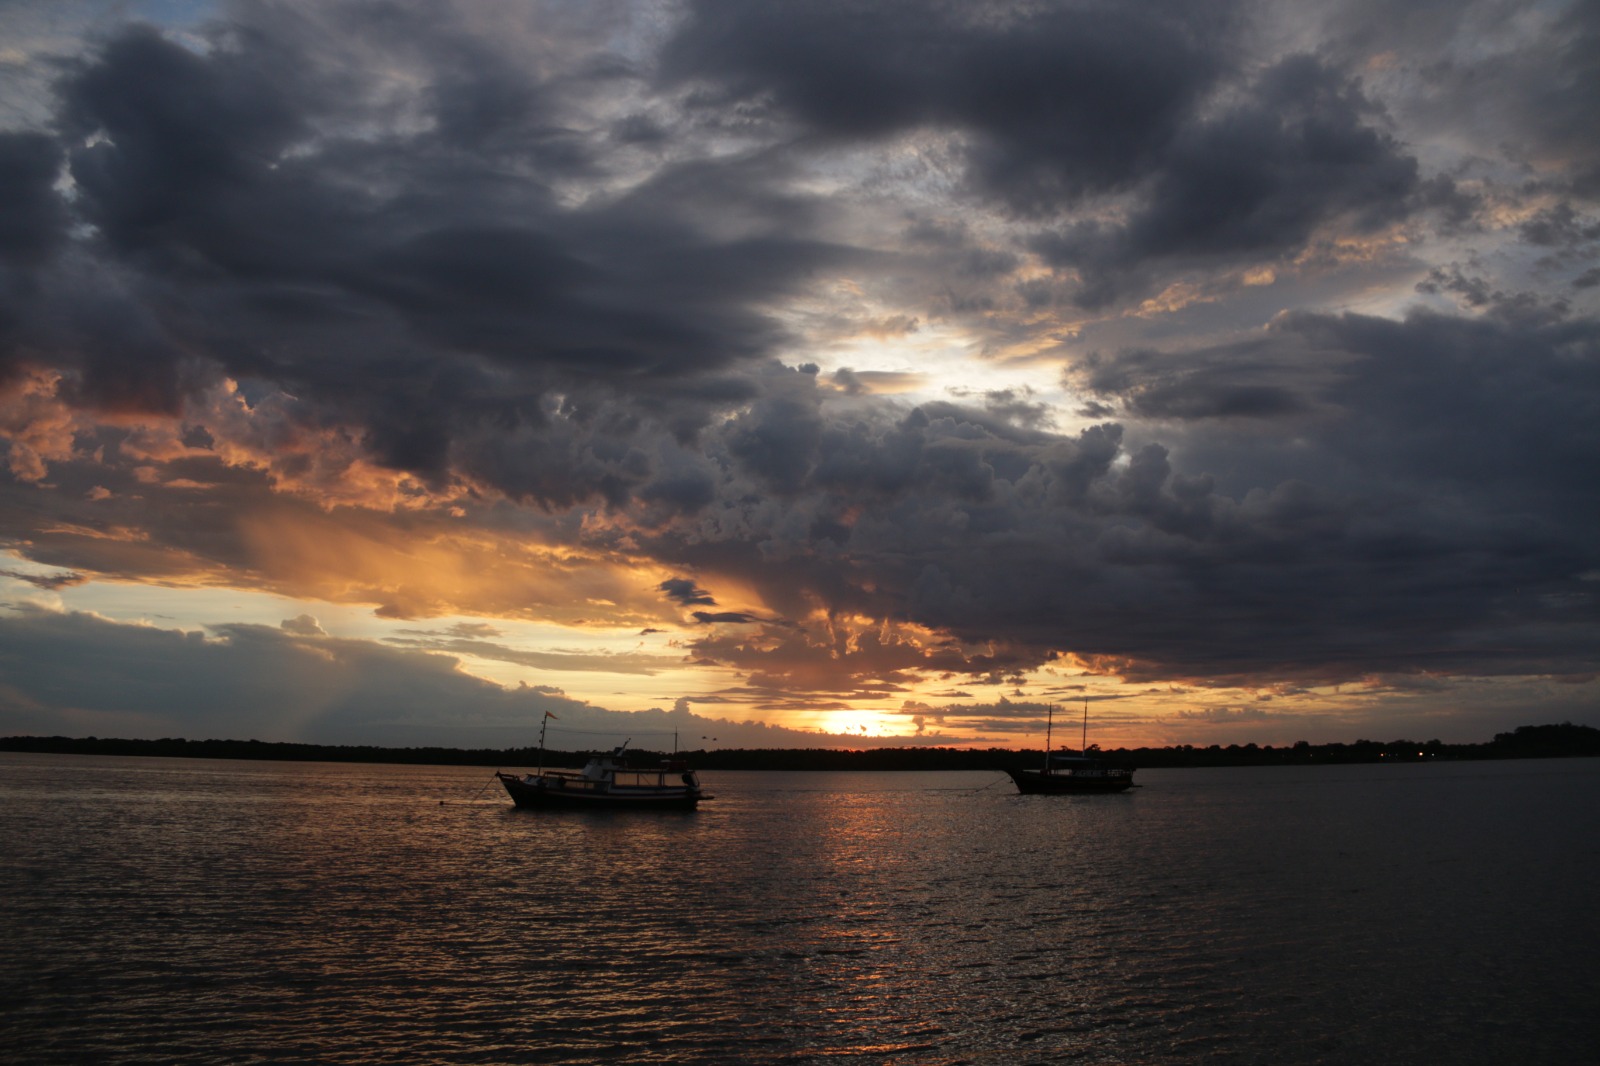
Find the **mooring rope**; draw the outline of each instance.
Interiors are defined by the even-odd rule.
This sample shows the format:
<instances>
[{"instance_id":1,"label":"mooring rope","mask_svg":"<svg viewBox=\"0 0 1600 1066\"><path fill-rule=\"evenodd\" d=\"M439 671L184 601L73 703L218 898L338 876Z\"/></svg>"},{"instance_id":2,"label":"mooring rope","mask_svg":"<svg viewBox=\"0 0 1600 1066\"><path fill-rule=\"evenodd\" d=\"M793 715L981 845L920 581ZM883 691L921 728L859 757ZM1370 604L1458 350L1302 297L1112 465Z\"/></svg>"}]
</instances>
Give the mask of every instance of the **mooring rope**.
<instances>
[{"instance_id":1,"label":"mooring rope","mask_svg":"<svg viewBox=\"0 0 1600 1066\"><path fill-rule=\"evenodd\" d=\"M475 805L484 792L498 779L499 770L497 768L496 776L491 776L470 799L459 805ZM448 805L448 800L441 799L438 805L443 806Z\"/></svg>"},{"instance_id":2,"label":"mooring rope","mask_svg":"<svg viewBox=\"0 0 1600 1066\"><path fill-rule=\"evenodd\" d=\"M1010 779L1006 776L1002 776L981 787L969 789L963 788L960 789L952 788L930 789L929 791L952 791L970 793L978 793L994 787Z\"/></svg>"}]
</instances>

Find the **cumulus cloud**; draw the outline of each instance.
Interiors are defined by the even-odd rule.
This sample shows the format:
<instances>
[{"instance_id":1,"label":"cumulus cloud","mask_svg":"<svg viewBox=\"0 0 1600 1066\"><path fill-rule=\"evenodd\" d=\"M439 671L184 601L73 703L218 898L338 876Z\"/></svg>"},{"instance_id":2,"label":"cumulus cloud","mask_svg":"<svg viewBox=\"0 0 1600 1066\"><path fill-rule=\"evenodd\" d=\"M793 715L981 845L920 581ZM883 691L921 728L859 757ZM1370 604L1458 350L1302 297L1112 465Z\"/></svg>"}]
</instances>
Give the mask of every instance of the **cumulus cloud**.
<instances>
[{"instance_id":1,"label":"cumulus cloud","mask_svg":"<svg viewBox=\"0 0 1600 1066\"><path fill-rule=\"evenodd\" d=\"M286 632L296 636L319 637L327 635L314 616L307 614L303 614L291 619L286 619L280 623L280 628Z\"/></svg>"}]
</instances>

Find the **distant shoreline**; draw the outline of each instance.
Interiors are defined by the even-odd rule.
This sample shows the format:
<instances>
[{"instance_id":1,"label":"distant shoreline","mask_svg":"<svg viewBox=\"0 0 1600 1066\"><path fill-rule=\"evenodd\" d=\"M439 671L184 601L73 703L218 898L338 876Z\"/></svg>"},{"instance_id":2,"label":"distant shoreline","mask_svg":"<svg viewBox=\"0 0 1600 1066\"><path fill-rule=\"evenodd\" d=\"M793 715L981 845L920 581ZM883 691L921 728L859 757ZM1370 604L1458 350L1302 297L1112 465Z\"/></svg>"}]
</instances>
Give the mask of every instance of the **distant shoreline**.
<instances>
[{"instance_id":1,"label":"distant shoreline","mask_svg":"<svg viewBox=\"0 0 1600 1066\"><path fill-rule=\"evenodd\" d=\"M1106 749L1097 753L1112 762L1138 768L1339 764L1600 756L1600 728L1564 723L1522 727L1481 744L1445 744L1436 740L1313 744L1302 741L1288 746L1228 745ZM402 748L227 740L85 738L15 736L0 738L0 751L25 753L476 766L531 766L541 759L535 747L506 749ZM993 770L1036 765L1043 756L1040 750L901 747L854 750L816 749L718 749L680 752L700 769L765 770ZM541 758L545 765L581 765L585 753L546 750Z\"/></svg>"}]
</instances>

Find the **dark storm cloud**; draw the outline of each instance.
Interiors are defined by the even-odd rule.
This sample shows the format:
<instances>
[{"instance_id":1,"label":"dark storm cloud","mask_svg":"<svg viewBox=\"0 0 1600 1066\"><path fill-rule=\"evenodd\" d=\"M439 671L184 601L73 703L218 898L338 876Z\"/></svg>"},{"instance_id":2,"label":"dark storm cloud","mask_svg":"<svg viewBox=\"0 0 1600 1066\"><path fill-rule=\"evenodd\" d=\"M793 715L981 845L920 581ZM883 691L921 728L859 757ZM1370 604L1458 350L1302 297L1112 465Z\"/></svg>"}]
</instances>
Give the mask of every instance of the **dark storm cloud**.
<instances>
[{"instance_id":1,"label":"dark storm cloud","mask_svg":"<svg viewBox=\"0 0 1600 1066\"><path fill-rule=\"evenodd\" d=\"M713 100L768 98L812 133L852 141L927 130L951 132L962 140L970 192L1042 221L1062 218L1094 197L1127 197L1123 222L1078 221L1038 237L1034 250L1083 276L1075 301L1091 309L1143 294L1167 271L1233 259L1275 258L1302 249L1319 227L1337 221L1364 233L1428 207L1441 208L1459 223L1468 207L1447 177L1422 183L1416 162L1382 126L1383 115L1347 74L1312 55L1291 56L1243 82L1233 5L1058 5L993 9L935 3L779 6L708 2L692 5L690 18L663 54L668 76L718 84L724 95Z\"/></svg>"},{"instance_id":2,"label":"dark storm cloud","mask_svg":"<svg viewBox=\"0 0 1600 1066\"><path fill-rule=\"evenodd\" d=\"M824 432L824 422L815 391L810 385L808 376L806 384L797 388L780 386L731 423L726 439L729 452L748 470L756 474L766 489L782 494L799 490L811 471L818 445Z\"/></svg>"},{"instance_id":3,"label":"dark storm cloud","mask_svg":"<svg viewBox=\"0 0 1600 1066\"><path fill-rule=\"evenodd\" d=\"M691 578L672 578L662 582L656 587L675 602L685 606L694 605L716 606L716 601L712 595L697 585Z\"/></svg>"},{"instance_id":4,"label":"dark storm cloud","mask_svg":"<svg viewBox=\"0 0 1600 1066\"><path fill-rule=\"evenodd\" d=\"M1519 230L1524 240L1539 246L1565 248L1574 248L1600 241L1600 220L1582 216L1571 204L1563 202L1539 212L1521 224Z\"/></svg>"},{"instance_id":5,"label":"dark storm cloud","mask_svg":"<svg viewBox=\"0 0 1600 1066\"><path fill-rule=\"evenodd\" d=\"M208 222L226 221L230 211L242 210L282 150L307 131L302 110L289 95L304 82L281 64L285 57L265 49L243 49L207 60L167 40L152 28L134 26L110 42L97 60L63 83L60 122L67 136L80 142L96 139L72 152L72 176L84 196L84 213L114 244L131 249L188 244L215 254L223 248L209 232ZM222 236L237 227L216 226Z\"/></svg>"},{"instance_id":6,"label":"dark storm cloud","mask_svg":"<svg viewBox=\"0 0 1600 1066\"><path fill-rule=\"evenodd\" d=\"M756 616L747 612L713 612L695 611L692 616L698 624L704 625L727 624L746 624L760 620Z\"/></svg>"},{"instance_id":7,"label":"dark storm cloud","mask_svg":"<svg viewBox=\"0 0 1600 1066\"><path fill-rule=\"evenodd\" d=\"M1357 234L1406 217L1419 190L1418 167L1395 139L1368 124L1372 108L1352 82L1309 56L1295 56L1266 71L1248 91L1248 99L1218 116L1191 124L1173 138L1153 166L1151 179L1125 224L1082 222L1036 241L1036 248L1054 262L1079 268L1086 284L1075 299L1085 307L1098 307L1149 286L1148 276L1164 262L1182 267L1206 260L1273 258L1304 248L1318 226L1341 219Z\"/></svg>"},{"instance_id":8,"label":"dark storm cloud","mask_svg":"<svg viewBox=\"0 0 1600 1066\"><path fill-rule=\"evenodd\" d=\"M217 33L202 52L135 26L84 59L60 87L80 218L96 226L95 265L61 272L33 315L28 347L74 371L65 390L96 406L174 412L218 373L275 384L299 398L292 417L316 427L345 422L378 461L439 483L456 473L545 508L647 501L657 523L710 507L722 476L693 446L728 410L744 406L719 446L766 491L796 493L815 470L841 490L859 485L863 467L805 390L758 366L791 337L763 309L827 267L873 260L822 237L827 206L792 190L794 160L763 151L664 164L613 196L557 195L556 184L577 174L594 183L623 179L589 94L643 84L624 61L557 69L548 59L518 66L507 52L420 7L396 7L385 16L338 8L339 30L393 45L422 87L409 102L373 101L376 58L275 7L246 5L244 29ZM1415 175L1392 141L1366 125L1372 111L1353 84L1306 56L1272 67L1227 109L1196 117L1227 71L1229 15L1183 7L1021 9L978 15L960 5L766 6L696 5L662 54L668 78L718 84L737 97L765 94L822 131L859 140L934 125L967 138L972 186L1016 205L1138 188L1127 225L1066 228L1038 245L1087 279L1079 302L1101 302L1147 281L1152 262L1287 251L1335 216L1369 226L1392 217ZM1280 387L1218 380L1205 395L1145 393L1145 413L1286 413L1299 399ZM949 438L929 446L922 465L963 497L982 498L990 475L971 443ZM866 478L882 490L905 477L903 465L874 463ZM973 278L1012 268L1015 254L991 249ZM1044 413L1012 402L995 408L1042 427Z\"/></svg>"},{"instance_id":9,"label":"dark storm cloud","mask_svg":"<svg viewBox=\"0 0 1600 1066\"><path fill-rule=\"evenodd\" d=\"M1506 291L1498 288L1490 278L1477 273L1469 273L1456 263L1446 267L1432 267L1425 278L1416 284L1417 292L1429 294L1449 293L1465 307L1484 312L1487 316L1506 321L1535 325L1551 323L1566 317L1571 308L1565 295L1548 295L1527 291ZM1581 287L1581 278L1574 281L1574 287Z\"/></svg>"},{"instance_id":10,"label":"dark storm cloud","mask_svg":"<svg viewBox=\"0 0 1600 1066\"><path fill-rule=\"evenodd\" d=\"M1362 363L1328 390L1328 398L1347 412L1331 442L1360 469L1458 492L1486 522L1510 514L1526 514L1532 531L1557 532L1581 545L1578 525L1600 515L1600 505L1586 484L1593 457L1600 448L1600 324L1591 319L1561 322L1478 321L1418 313L1401 322L1362 316L1295 315L1283 327L1319 349L1359 353ZM1556 566L1575 562L1558 556L1548 560Z\"/></svg>"},{"instance_id":11,"label":"dark storm cloud","mask_svg":"<svg viewBox=\"0 0 1600 1066\"><path fill-rule=\"evenodd\" d=\"M1242 419L1272 419L1311 412L1314 407L1314 391L1335 368L1326 361L1307 361L1305 352L1279 336L1270 340L1254 340L1208 349L1193 349L1177 355L1148 350L1127 350L1113 354L1091 353L1068 376L1089 392L1104 399L1119 399L1126 413L1147 420Z\"/></svg>"},{"instance_id":12,"label":"dark storm cloud","mask_svg":"<svg viewBox=\"0 0 1600 1066\"><path fill-rule=\"evenodd\" d=\"M65 239L68 215L53 187L65 159L59 145L40 133L0 133L0 384L13 372L22 348L27 342L31 306L39 299L39 283L34 272Z\"/></svg>"},{"instance_id":13,"label":"dark storm cloud","mask_svg":"<svg viewBox=\"0 0 1600 1066\"><path fill-rule=\"evenodd\" d=\"M1121 187L1137 179L1224 70L1227 49L1220 29L1231 21L1230 4L1056 5L985 5L921 2L766 5L704 0L689 5L689 18L663 52L662 71L669 80L707 82L718 87L707 103L768 99L811 131L837 139L878 138L921 129L952 130L966 137L968 175L976 187L1024 213L1056 213L1064 200Z\"/></svg>"},{"instance_id":14,"label":"dark storm cloud","mask_svg":"<svg viewBox=\"0 0 1600 1066\"><path fill-rule=\"evenodd\" d=\"M1592 672L1600 616L1592 464L1600 449L1600 328L1592 321L1537 324L1415 315L1405 321L1304 314L1286 317L1263 339L1235 347L1163 354L1134 351L1089 364L1094 387L1142 418L1158 418L1175 428L1172 445L1128 442L1120 426L1097 427L1070 438L1015 428L984 412L930 403L896 419L884 411L837 417L793 456L782 507L725 497L705 518L755 551L704 541L709 524L666 530L650 546L659 556L737 572L783 615L805 617L808 602L825 602L840 614L905 620L1006 650L1018 665L1038 665L1055 649L1103 659L1126 676L1341 681L1421 670L1494 674ZM774 634L766 647L709 639L695 645L705 657L783 677L798 671L815 639ZM981 660L900 645L882 662L864 640L853 652L865 677L893 662L981 676ZM787 409L767 408L730 434L789 440L798 400Z\"/></svg>"},{"instance_id":15,"label":"dark storm cloud","mask_svg":"<svg viewBox=\"0 0 1600 1066\"><path fill-rule=\"evenodd\" d=\"M1420 19L1419 42L1431 62L1422 67L1417 110L1427 118L1473 134L1503 150L1509 158L1536 163L1550 181L1588 199L1600 196L1600 146L1593 135L1595 101L1600 95L1600 7L1582 1L1538 10L1540 32L1530 33L1517 22L1533 12L1517 4L1447 5L1444 19ZM1355 23L1367 27L1385 42L1393 26L1394 5L1381 5L1381 16L1362 3ZM1428 53L1458 37L1459 47ZM1484 41L1495 41L1495 47L1482 48Z\"/></svg>"},{"instance_id":16,"label":"dark storm cloud","mask_svg":"<svg viewBox=\"0 0 1600 1066\"><path fill-rule=\"evenodd\" d=\"M703 167L667 168L623 196L579 206L556 201L549 184L579 171L603 178L594 158L580 166L574 154L602 147L581 137L496 137L495 129L525 128L531 109L555 122L569 88L511 71L506 63L455 64L461 41L445 33L424 57L440 79L421 103L434 123L374 137L340 135L342 127L387 121L356 92L361 69L334 69L295 20L261 7L250 33L221 34L203 54L136 26L79 63L61 85L61 127L70 145L75 211L95 228L97 264L63 269L27 321L29 348L72 368L76 393L97 405L173 412L209 378L197 374L197 357L238 378L271 381L300 397L305 418L359 422L376 458L436 479L454 462L519 496L559 507L597 496L617 502L650 482L655 499L690 506L706 492L691 470L661 481L595 441L545 444L533 455L512 456L491 439L506 430L543 434L553 410L619 442L638 421L625 408L646 402L667 432L684 438L705 426L714 407L743 392L738 367L765 358L783 332L754 306L782 294L815 268L847 258L848 250L777 228L805 217L803 204L744 166L736 176ZM47 186L61 150L34 136L5 142L22 190L9 231L17 248L36 258L52 248L63 207ZM730 206L743 202L747 222L729 229Z\"/></svg>"},{"instance_id":17,"label":"dark storm cloud","mask_svg":"<svg viewBox=\"0 0 1600 1066\"><path fill-rule=\"evenodd\" d=\"M1228 252L1293 247L1304 242L1315 224L1334 217L1349 216L1358 234L1400 217L1407 197L1415 190L1418 167L1394 138L1368 124L1376 108L1349 79L1310 56L1290 57L1265 72L1249 89L1249 101L1216 118L1190 127L1175 141L1144 211L1130 227L1129 241L1146 254Z\"/></svg>"},{"instance_id":18,"label":"dark storm cloud","mask_svg":"<svg viewBox=\"0 0 1600 1066\"><path fill-rule=\"evenodd\" d=\"M61 150L55 142L40 133L0 133L0 210L0 258L24 264L37 262L56 246L64 236L67 215L53 188L63 162Z\"/></svg>"}]
</instances>

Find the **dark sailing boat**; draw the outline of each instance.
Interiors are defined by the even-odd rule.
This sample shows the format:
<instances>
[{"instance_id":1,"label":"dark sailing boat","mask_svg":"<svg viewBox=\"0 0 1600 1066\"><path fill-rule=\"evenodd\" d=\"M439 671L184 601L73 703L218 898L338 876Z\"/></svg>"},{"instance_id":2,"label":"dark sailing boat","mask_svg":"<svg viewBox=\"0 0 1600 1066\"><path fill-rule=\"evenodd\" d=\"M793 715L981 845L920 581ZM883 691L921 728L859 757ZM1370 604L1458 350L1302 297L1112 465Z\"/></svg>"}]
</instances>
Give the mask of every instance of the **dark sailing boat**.
<instances>
[{"instance_id":1,"label":"dark sailing boat","mask_svg":"<svg viewBox=\"0 0 1600 1066\"><path fill-rule=\"evenodd\" d=\"M1051 748L1051 732L1053 728L1053 704L1049 709L1047 724L1047 741L1044 766L1040 769L1006 769L1020 793L1104 793L1124 791L1134 786L1133 770L1110 765L1102 759L1088 755L1086 742L1088 701L1085 697L1081 754L1052 753Z\"/></svg>"}]
</instances>

